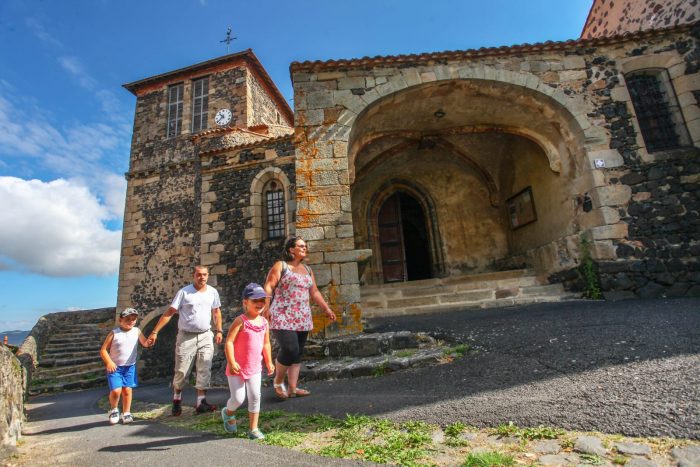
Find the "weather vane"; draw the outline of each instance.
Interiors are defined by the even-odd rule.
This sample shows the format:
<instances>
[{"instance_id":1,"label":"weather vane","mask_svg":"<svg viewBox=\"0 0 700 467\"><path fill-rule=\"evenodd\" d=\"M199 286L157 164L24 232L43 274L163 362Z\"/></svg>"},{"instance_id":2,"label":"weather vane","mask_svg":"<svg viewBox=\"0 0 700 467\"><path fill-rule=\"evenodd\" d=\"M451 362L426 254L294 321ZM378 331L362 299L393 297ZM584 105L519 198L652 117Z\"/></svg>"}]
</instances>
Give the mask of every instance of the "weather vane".
<instances>
[{"instance_id":1,"label":"weather vane","mask_svg":"<svg viewBox=\"0 0 700 467\"><path fill-rule=\"evenodd\" d=\"M225 39L220 41L220 43L224 43L224 41L227 45L227 56L229 53L229 49L230 43L234 40L238 38L236 37L231 37L232 29L231 27L228 27L226 37Z\"/></svg>"}]
</instances>

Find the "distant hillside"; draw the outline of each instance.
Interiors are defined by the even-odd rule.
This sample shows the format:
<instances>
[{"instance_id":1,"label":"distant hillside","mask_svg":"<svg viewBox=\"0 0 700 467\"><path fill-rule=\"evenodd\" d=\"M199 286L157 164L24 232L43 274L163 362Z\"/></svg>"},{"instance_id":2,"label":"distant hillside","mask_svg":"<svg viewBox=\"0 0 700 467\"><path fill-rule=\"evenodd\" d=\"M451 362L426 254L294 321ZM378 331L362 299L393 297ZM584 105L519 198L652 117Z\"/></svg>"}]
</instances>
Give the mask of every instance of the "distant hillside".
<instances>
[{"instance_id":1,"label":"distant hillside","mask_svg":"<svg viewBox=\"0 0 700 467\"><path fill-rule=\"evenodd\" d=\"M24 340L31 331L0 331L0 342L4 341L4 336L8 336L8 344L11 345L17 346L21 345Z\"/></svg>"}]
</instances>

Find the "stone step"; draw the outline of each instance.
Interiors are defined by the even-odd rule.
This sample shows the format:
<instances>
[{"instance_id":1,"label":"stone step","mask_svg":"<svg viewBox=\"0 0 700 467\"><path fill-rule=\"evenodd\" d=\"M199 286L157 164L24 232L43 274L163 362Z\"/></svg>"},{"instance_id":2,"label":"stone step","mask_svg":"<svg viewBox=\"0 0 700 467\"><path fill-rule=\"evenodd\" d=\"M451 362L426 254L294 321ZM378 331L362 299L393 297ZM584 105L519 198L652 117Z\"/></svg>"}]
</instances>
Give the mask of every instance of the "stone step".
<instances>
[{"instance_id":1,"label":"stone step","mask_svg":"<svg viewBox=\"0 0 700 467\"><path fill-rule=\"evenodd\" d=\"M63 330L60 332L54 334L50 337L49 342L56 340L73 339L79 339L86 338L97 339L106 337L108 332L104 330L84 331L68 331Z\"/></svg>"},{"instance_id":2,"label":"stone step","mask_svg":"<svg viewBox=\"0 0 700 467\"><path fill-rule=\"evenodd\" d=\"M36 371L33 374L33 379L43 379L56 378L73 372L90 371L97 371L99 370L104 372L105 369L104 364L100 358L100 361L90 362L72 366L52 367L38 367Z\"/></svg>"},{"instance_id":3,"label":"stone step","mask_svg":"<svg viewBox=\"0 0 700 467\"><path fill-rule=\"evenodd\" d=\"M73 358L87 356L94 356L99 354L100 347L98 346L93 349L82 347L71 349L67 349L53 350L48 352L44 352L39 360L50 359L57 360L55 359Z\"/></svg>"},{"instance_id":4,"label":"stone step","mask_svg":"<svg viewBox=\"0 0 700 467\"><path fill-rule=\"evenodd\" d=\"M520 305L573 298L563 290L562 284L543 284L531 269L520 269L449 277L445 278L361 287L361 302L364 316L372 317L435 312L440 311Z\"/></svg>"},{"instance_id":5,"label":"stone step","mask_svg":"<svg viewBox=\"0 0 700 467\"><path fill-rule=\"evenodd\" d=\"M100 368L85 370L79 370L67 372L63 374L50 376L48 375L41 375L32 378L32 386L39 386L51 384L65 383L77 381L93 380L99 377L105 377L106 373L104 366ZM69 370L74 370L76 369L70 366Z\"/></svg>"},{"instance_id":6,"label":"stone step","mask_svg":"<svg viewBox=\"0 0 700 467\"><path fill-rule=\"evenodd\" d=\"M44 353L56 352L71 351L75 349L87 350L88 349L99 349L103 343L102 339L98 340L97 339L87 342L83 342L78 345L74 343L54 344L47 344L44 349Z\"/></svg>"},{"instance_id":7,"label":"stone step","mask_svg":"<svg viewBox=\"0 0 700 467\"><path fill-rule=\"evenodd\" d=\"M467 310L518 306L538 303L557 302L567 300L574 300L578 297L567 295L538 296L534 295L509 298L504 298L471 302L462 302L444 303L424 306L404 307L399 307L390 309L382 308L363 308L363 317L370 318L432 313L443 312L463 311Z\"/></svg>"},{"instance_id":8,"label":"stone step","mask_svg":"<svg viewBox=\"0 0 700 467\"><path fill-rule=\"evenodd\" d=\"M78 346L83 344L90 343L98 341L103 341L107 334L104 334L104 336L87 336L71 337L55 338L51 338L47 344L47 345L58 344L72 344Z\"/></svg>"},{"instance_id":9,"label":"stone step","mask_svg":"<svg viewBox=\"0 0 700 467\"><path fill-rule=\"evenodd\" d=\"M344 359L332 359L315 362L306 362L302 365L301 376L306 380L323 380L373 376L380 376L387 373L404 369L429 366L448 362L449 360L445 354L445 350L441 348L431 348L427 349L417 349L409 355L398 353L360 358L350 360Z\"/></svg>"},{"instance_id":10,"label":"stone step","mask_svg":"<svg viewBox=\"0 0 700 467\"><path fill-rule=\"evenodd\" d=\"M91 379L86 379L74 381L39 384L29 387L29 395L36 395L44 393L59 392L71 390L87 389L90 388L105 385L105 378L103 374L99 376Z\"/></svg>"},{"instance_id":11,"label":"stone step","mask_svg":"<svg viewBox=\"0 0 700 467\"><path fill-rule=\"evenodd\" d=\"M426 333L414 333L407 331L375 333L366 333L357 335L343 336L328 339L321 342L321 353L326 357L332 358L355 357L367 357L388 354L397 350L418 349L436 345L435 339Z\"/></svg>"},{"instance_id":12,"label":"stone step","mask_svg":"<svg viewBox=\"0 0 700 467\"><path fill-rule=\"evenodd\" d=\"M90 353L90 355L83 356L79 357L67 358L47 359L41 358L39 365L41 367L55 367L68 366L79 365L81 364L102 361L99 354Z\"/></svg>"}]
</instances>

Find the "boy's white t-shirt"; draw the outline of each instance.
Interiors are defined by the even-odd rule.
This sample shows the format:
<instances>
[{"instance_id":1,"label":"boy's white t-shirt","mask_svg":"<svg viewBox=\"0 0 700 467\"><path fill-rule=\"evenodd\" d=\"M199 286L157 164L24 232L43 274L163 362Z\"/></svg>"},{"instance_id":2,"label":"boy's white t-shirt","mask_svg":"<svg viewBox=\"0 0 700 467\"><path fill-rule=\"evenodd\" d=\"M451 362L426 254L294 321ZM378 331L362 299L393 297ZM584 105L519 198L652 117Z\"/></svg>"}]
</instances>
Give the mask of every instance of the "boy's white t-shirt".
<instances>
[{"instance_id":1,"label":"boy's white t-shirt","mask_svg":"<svg viewBox=\"0 0 700 467\"><path fill-rule=\"evenodd\" d=\"M137 348L140 331L138 327L134 327L128 331L123 331L119 326L113 330L113 339L110 348L109 355L113 362L118 366L129 366L135 364L137 359Z\"/></svg>"},{"instance_id":2,"label":"boy's white t-shirt","mask_svg":"<svg viewBox=\"0 0 700 467\"><path fill-rule=\"evenodd\" d=\"M177 310L179 315L178 324L178 328L183 331L200 333L211 329L211 310L221 306L218 291L213 287L207 285L205 292L198 292L194 285L191 284L179 290L170 306Z\"/></svg>"}]
</instances>

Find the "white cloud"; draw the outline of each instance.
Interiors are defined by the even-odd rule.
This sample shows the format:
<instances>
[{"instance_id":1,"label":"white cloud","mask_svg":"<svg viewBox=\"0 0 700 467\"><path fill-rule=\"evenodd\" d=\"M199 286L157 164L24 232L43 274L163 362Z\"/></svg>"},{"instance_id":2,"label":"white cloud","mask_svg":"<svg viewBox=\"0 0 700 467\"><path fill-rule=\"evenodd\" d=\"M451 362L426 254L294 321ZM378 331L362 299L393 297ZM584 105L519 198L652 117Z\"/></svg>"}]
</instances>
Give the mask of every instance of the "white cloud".
<instances>
[{"instance_id":1,"label":"white cloud","mask_svg":"<svg viewBox=\"0 0 700 467\"><path fill-rule=\"evenodd\" d=\"M97 85L97 81L95 79L88 75L84 66L77 57L69 56L58 57L59 64L75 78L76 78L81 86L91 91L95 89Z\"/></svg>"},{"instance_id":2,"label":"white cloud","mask_svg":"<svg viewBox=\"0 0 700 467\"><path fill-rule=\"evenodd\" d=\"M63 48L63 44L49 33L40 21L36 18L28 18L24 21L26 25L35 36L41 41L47 45L61 49Z\"/></svg>"},{"instance_id":3,"label":"white cloud","mask_svg":"<svg viewBox=\"0 0 700 467\"><path fill-rule=\"evenodd\" d=\"M102 205L86 186L76 182L59 179L47 183L39 180L25 180L13 177L0 177L0 204L3 208L0 212L0 262L10 267L50 276L110 275L117 272L119 264L121 233L107 230L102 223L111 217L110 208Z\"/></svg>"},{"instance_id":4,"label":"white cloud","mask_svg":"<svg viewBox=\"0 0 700 467\"><path fill-rule=\"evenodd\" d=\"M47 172L71 179L78 179L88 186L103 199L113 217L119 219L123 214L123 206L126 184L122 175L117 175L112 167L119 167L128 159L131 128L126 123L109 125L104 123L74 124L59 130L44 117L42 112L12 95L10 87L0 81L0 155L5 159L12 157L18 159L25 173L29 167L33 177ZM26 164L27 157L37 161ZM6 161L1 161L0 166L7 166ZM29 119L29 113L36 116Z\"/></svg>"}]
</instances>

